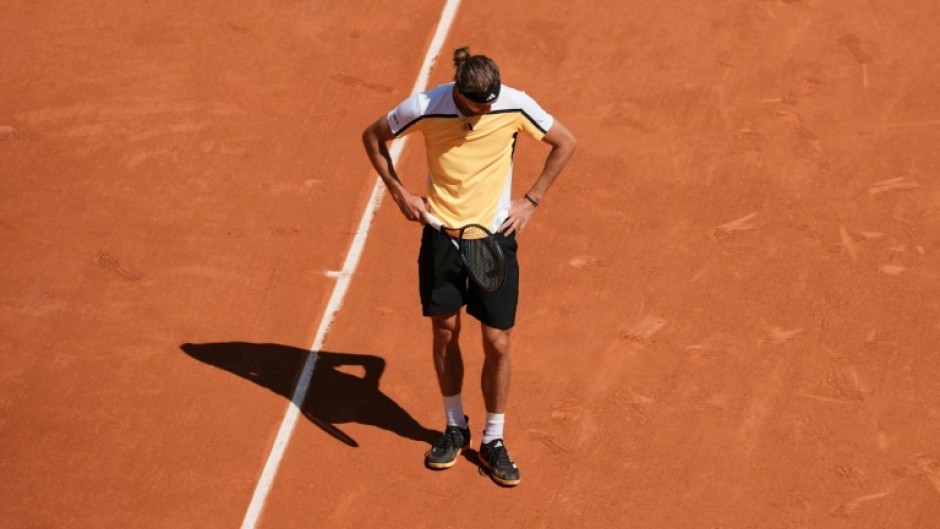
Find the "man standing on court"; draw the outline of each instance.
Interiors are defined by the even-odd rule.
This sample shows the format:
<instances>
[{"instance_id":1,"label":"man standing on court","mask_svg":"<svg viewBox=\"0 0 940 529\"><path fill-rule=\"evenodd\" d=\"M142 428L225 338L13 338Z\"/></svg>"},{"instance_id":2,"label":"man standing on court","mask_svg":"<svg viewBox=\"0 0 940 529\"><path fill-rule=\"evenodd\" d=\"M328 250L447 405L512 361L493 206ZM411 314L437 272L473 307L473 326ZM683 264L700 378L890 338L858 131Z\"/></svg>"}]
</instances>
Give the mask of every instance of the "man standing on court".
<instances>
[{"instance_id":1,"label":"man standing on court","mask_svg":"<svg viewBox=\"0 0 940 529\"><path fill-rule=\"evenodd\" d=\"M433 360L442 396L447 425L444 434L427 454L426 465L439 470L453 466L463 450L469 448L471 435L461 398L464 368L459 341L462 307L482 324L484 360L481 384L487 414L479 456L497 483L512 487L520 482L519 468L510 458L502 435L510 380L510 334L515 322L519 283L516 237L521 234L544 196L574 152L577 143L572 133L523 92L502 84L496 63L484 55L471 55L466 47L454 52L455 81L412 96L364 130L363 141L368 157L406 219L425 225L419 255L419 287L423 314L430 318L433 335ZM456 249L448 236L430 227L433 219L451 228L477 223L492 231L506 258L506 278L503 287L494 292L485 291L468 278ZM425 197L411 194L400 181L387 150L387 142L418 130L424 136L429 174ZM519 131L552 146L541 173L523 197L511 199L513 156Z\"/></svg>"}]
</instances>

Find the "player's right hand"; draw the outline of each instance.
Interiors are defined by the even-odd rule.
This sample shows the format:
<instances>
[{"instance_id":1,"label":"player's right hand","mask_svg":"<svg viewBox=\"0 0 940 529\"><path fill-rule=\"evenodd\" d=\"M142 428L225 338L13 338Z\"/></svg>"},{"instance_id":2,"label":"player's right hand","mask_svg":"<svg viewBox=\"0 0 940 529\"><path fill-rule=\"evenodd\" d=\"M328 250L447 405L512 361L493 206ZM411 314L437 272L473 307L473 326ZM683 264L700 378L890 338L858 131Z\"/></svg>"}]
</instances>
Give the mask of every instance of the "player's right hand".
<instances>
[{"instance_id":1,"label":"player's right hand","mask_svg":"<svg viewBox=\"0 0 940 529\"><path fill-rule=\"evenodd\" d=\"M400 197L396 197L396 202L399 208L407 220L423 224L427 224L426 214L429 212L424 197L416 196L404 193Z\"/></svg>"}]
</instances>

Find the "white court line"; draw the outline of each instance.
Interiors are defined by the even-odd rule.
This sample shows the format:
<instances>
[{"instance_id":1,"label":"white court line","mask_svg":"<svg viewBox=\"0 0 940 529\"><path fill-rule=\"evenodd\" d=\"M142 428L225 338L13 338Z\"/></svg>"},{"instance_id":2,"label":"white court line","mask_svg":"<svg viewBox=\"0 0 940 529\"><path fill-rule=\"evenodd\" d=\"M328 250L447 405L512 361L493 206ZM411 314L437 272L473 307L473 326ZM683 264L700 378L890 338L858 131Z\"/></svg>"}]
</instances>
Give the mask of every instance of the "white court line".
<instances>
[{"instance_id":1,"label":"white court line","mask_svg":"<svg viewBox=\"0 0 940 529\"><path fill-rule=\"evenodd\" d=\"M300 414L312 377L318 355L330 326L342 305L354 272L358 265L372 221L385 193L384 183L377 178L370 198L344 263L342 270L332 275L337 281L309 351L286 413L283 419L273 446L258 482L241 527L243 529L254 529L257 523ZM455 17L461 0L447 0L436 30L411 93L425 91L430 75L430 71ZM406 140L395 141L390 151L392 162L397 163Z\"/></svg>"}]
</instances>

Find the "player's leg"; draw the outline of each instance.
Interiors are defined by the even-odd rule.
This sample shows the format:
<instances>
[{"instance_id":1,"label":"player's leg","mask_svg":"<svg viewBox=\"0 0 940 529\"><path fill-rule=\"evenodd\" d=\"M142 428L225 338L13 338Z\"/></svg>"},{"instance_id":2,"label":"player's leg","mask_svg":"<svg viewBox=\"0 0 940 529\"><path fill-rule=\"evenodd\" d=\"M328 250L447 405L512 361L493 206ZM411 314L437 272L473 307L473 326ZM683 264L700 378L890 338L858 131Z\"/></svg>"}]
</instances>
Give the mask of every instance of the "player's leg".
<instances>
[{"instance_id":1,"label":"player's leg","mask_svg":"<svg viewBox=\"0 0 940 529\"><path fill-rule=\"evenodd\" d=\"M435 230L425 226L419 257L419 286L424 316L430 317L432 330L432 357L442 397L446 419L445 431L426 456L426 465L431 468L441 469L453 466L461 452L470 445L470 432L461 402L461 392L464 368L459 344L460 330L460 311L466 300L466 277L459 256L448 238Z\"/></svg>"},{"instance_id":2,"label":"player's leg","mask_svg":"<svg viewBox=\"0 0 940 529\"><path fill-rule=\"evenodd\" d=\"M487 413L504 414L508 397L511 374L510 347L510 337L511 329L500 329L481 324L483 340L484 362L481 383Z\"/></svg>"},{"instance_id":3,"label":"player's leg","mask_svg":"<svg viewBox=\"0 0 940 529\"><path fill-rule=\"evenodd\" d=\"M506 261L506 280L502 288L494 292L486 292L471 283L468 293L467 311L482 323L483 347L485 356L481 384L487 411L484 438L480 448L481 462L490 469L493 479L502 485L511 486L519 483L519 470L509 457L503 439L503 427L511 377L510 340L511 331L514 326L519 292L519 269L516 256L518 247L515 238L497 235L497 240L502 247Z\"/></svg>"},{"instance_id":4,"label":"player's leg","mask_svg":"<svg viewBox=\"0 0 940 529\"><path fill-rule=\"evenodd\" d=\"M461 323L459 311L455 313L431 318L433 341L432 349L434 366L436 371L441 394L445 397L461 394L464 371L464 366L459 342Z\"/></svg>"},{"instance_id":5,"label":"player's leg","mask_svg":"<svg viewBox=\"0 0 940 529\"><path fill-rule=\"evenodd\" d=\"M430 318L432 330L432 356L441 393L445 400L445 410L448 415L448 425L467 428L461 409L458 417L453 417L455 405L459 403L464 371L459 341L461 324L460 313L466 302L467 292L467 278L462 263L449 238L429 227L424 228L419 256L419 287L423 313Z\"/></svg>"},{"instance_id":6,"label":"player's leg","mask_svg":"<svg viewBox=\"0 0 940 529\"><path fill-rule=\"evenodd\" d=\"M480 461L491 470L492 478L501 485L510 486L517 485L520 481L519 469L509 456L503 437L503 428L511 378L510 329L499 329L482 324L483 344L485 356L481 384L487 409L486 424L480 450Z\"/></svg>"},{"instance_id":7,"label":"player's leg","mask_svg":"<svg viewBox=\"0 0 940 529\"><path fill-rule=\"evenodd\" d=\"M454 314L432 317L433 349L433 360L442 397L447 425L444 433L432 447L426 458L426 466L435 469L445 469L454 465L462 451L470 446L471 437L467 418L464 414L461 399L461 395L464 367L459 344L460 326L460 312Z\"/></svg>"}]
</instances>

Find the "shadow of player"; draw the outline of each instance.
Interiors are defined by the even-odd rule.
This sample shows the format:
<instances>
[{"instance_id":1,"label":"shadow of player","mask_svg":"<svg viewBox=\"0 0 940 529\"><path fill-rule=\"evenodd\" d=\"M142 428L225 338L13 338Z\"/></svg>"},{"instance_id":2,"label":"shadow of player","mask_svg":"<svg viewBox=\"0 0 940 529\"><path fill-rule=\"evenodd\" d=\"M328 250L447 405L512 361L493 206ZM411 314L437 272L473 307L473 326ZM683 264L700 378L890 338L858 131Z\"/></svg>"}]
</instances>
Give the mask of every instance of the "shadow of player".
<instances>
[{"instance_id":1,"label":"shadow of player","mask_svg":"<svg viewBox=\"0 0 940 529\"><path fill-rule=\"evenodd\" d=\"M331 436L352 447L360 446L355 440L335 425L347 423L359 423L384 429L406 438L431 444L440 436L440 432L425 428L398 404L379 389L379 381L385 368L385 360L376 356L345 353L318 352L313 375L301 408L302 414ZM185 343L179 347L188 355L200 361L228 371L268 389L288 399L292 398L296 382L309 351L285 345L236 342L199 344ZM365 371L361 377L339 370L343 366L357 366Z\"/></svg>"}]
</instances>

